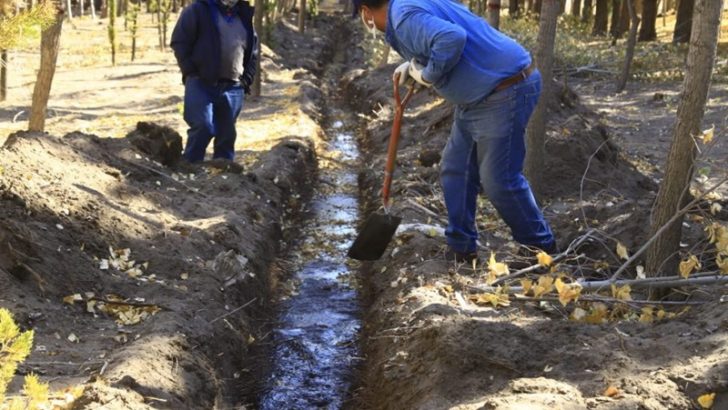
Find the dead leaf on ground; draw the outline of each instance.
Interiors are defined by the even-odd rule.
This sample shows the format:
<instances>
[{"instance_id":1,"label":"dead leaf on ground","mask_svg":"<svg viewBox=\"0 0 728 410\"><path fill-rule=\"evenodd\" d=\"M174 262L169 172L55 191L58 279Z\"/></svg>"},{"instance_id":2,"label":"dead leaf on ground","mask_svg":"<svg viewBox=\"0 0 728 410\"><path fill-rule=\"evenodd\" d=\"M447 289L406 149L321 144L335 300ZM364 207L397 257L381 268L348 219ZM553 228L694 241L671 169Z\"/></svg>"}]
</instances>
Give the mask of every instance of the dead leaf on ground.
<instances>
[{"instance_id":1,"label":"dead leaf on ground","mask_svg":"<svg viewBox=\"0 0 728 410\"><path fill-rule=\"evenodd\" d=\"M620 242L618 242L616 248L616 252L619 257L626 260L629 259L629 254L627 249L625 245Z\"/></svg>"},{"instance_id":2,"label":"dead leaf on ground","mask_svg":"<svg viewBox=\"0 0 728 410\"><path fill-rule=\"evenodd\" d=\"M704 409L711 409L713 406L716 393L707 393L700 396L699 396L697 400L700 406Z\"/></svg>"},{"instance_id":3,"label":"dead leaf on ground","mask_svg":"<svg viewBox=\"0 0 728 410\"><path fill-rule=\"evenodd\" d=\"M620 391L615 387L610 385L611 386L607 387L603 393L603 396L614 398L620 395Z\"/></svg>"}]
</instances>

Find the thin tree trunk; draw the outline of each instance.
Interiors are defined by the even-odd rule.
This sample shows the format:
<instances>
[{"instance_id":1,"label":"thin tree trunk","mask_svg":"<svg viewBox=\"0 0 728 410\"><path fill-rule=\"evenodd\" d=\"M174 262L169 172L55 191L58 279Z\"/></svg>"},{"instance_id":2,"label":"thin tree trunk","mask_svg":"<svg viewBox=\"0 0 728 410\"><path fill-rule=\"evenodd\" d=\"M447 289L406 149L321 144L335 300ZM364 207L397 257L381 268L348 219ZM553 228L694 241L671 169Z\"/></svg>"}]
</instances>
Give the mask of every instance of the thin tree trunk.
<instances>
[{"instance_id":1,"label":"thin tree trunk","mask_svg":"<svg viewBox=\"0 0 728 410\"><path fill-rule=\"evenodd\" d=\"M8 91L7 79L8 75L8 66L9 62L7 50L1 50L0 53L0 101L4 101L7 99Z\"/></svg>"},{"instance_id":2,"label":"thin tree trunk","mask_svg":"<svg viewBox=\"0 0 728 410\"><path fill-rule=\"evenodd\" d=\"M573 0L571 4L571 14L578 17L581 15L581 0Z\"/></svg>"},{"instance_id":3,"label":"thin tree trunk","mask_svg":"<svg viewBox=\"0 0 728 410\"><path fill-rule=\"evenodd\" d=\"M685 43L689 42L691 38L691 34L693 11L695 3L695 0L679 0L673 39L673 43Z\"/></svg>"},{"instance_id":4,"label":"thin tree trunk","mask_svg":"<svg viewBox=\"0 0 728 410\"><path fill-rule=\"evenodd\" d=\"M110 44L111 55L112 65L115 66L116 64L116 23L115 25L117 14L117 0L108 0L108 4L109 8L108 13L109 18L108 29L108 36Z\"/></svg>"},{"instance_id":5,"label":"thin tree trunk","mask_svg":"<svg viewBox=\"0 0 728 410\"><path fill-rule=\"evenodd\" d=\"M584 1L582 11L582 22L586 23L590 21L592 17L593 11L593 0L582 0Z\"/></svg>"},{"instance_id":6,"label":"thin tree trunk","mask_svg":"<svg viewBox=\"0 0 728 410\"><path fill-rule=\"evenodd\" d=\"M596 14L594 22L592 34L595 36L603 36L607 34L608 22L608 0L596 0Z\"/></svg>"},{"instance_id":7,"label":"thin tree trunk","mask_svg":"<svg viewBox=\"0 0 728 410\"><path fill-rule=\"evenodd\" d=\"M620 79L617 85L617 93L621 93L626 86L630 74L630 70L634 55L635 48L637 40L637 32L640 20L636 13L635 0L625 0L628 4L628 8L631 21L623 69Z\"/></svg>"},{"instance_id":8,"label":"thin tree trunk","mask_svg":"<svg viewBox=\"0 0 728 410\"><path fill-rule=\"evenodd\" d=\"M532 3L533 5L533 9L532 11L537 14L539 14L541 13L542 5L543 0L536 0Z\"/></svg>"},{"instance_id":9,"label":"thin tree trunk","mask_svg":"<svg viewBox=\"0 0 728 410\"><path fill-rule=\"evenodd\" d=\"M69 20L69 21L73 21L72 7L71 0L66 0L66 13Z\"/></svg>"},{"instance_id":10,"label":"thin tree trunk","mask_svg":"<svg viewBox=\"0 0 728 410\"><path fill-rule=\"evenodd\" d=\"M306 0L300 0L299 12L298 21L298 30L301 34L305 32L306 10L307 5L306 4Z\"/></svg>"},{"instance_id":11,"label":"thin tree trunk","mask_svg":"<svg viewBox=\"0 0 728 410\"><path fill-rule=\"evenodd\" d=\"M643 0L642 17L641 28L640 28L638 40L641 41L652 41L656 40L656 24L658 5L658 0Z\"/></svg>"},{"instance_id":12,"label":"thin tree trunk","mask_svg":"<svg viewBox=\"0 0 728 410\"><path fill-rule=\"evenodd\" d=\"M509 16L513 17L517 17L519 14L519 0L509 0Z\"/></svg>"},{"instance_id":13,"label":"thin tree trunk","mask_svg":"<svg viewBox=\"0 0 728 410\"><path fill-rule=\"evenodd\" d=\"M162 35L162 28L161 7L161 0L157 0L156 6L157 28L158 34L158 38L160 50L164 50L164 41Z\"/></svg>"},{"instance_id":14,"label":"thin tree trunk","mask_svg":"<svg viewBox=\"0 0 728 410\"><path fill-rule=\"evenodd\" d=\"M651 220L651 236L671 220L679 208L686 203L697 151L695 137L700 134L716 53L723 0L698 0L695 4L695 18L692 25L693 36L688 54L682 93L678 108L672 143L668 154L664 176L655 203ZM679 261L678 251L682 232L683 217L680 217L653 242L646 255L646 271L651 276L668 276L676 274ZM661 293L653 292L652 297L660 297Z\"/></svg>"},{"instance_id":15,"label":"thin tree trunk","mask_svg":"<svg viewBox=\"0 0 728 410\"><path fill-rule=\"evenodd\" d=\"M490 25L494 28L499 29L500 14L501 8L501 0L488 0L487 7L487 20Z\"/></svg>"},{"instance_id":16,"label":"thin tree trunk","mask_svg":"<svg viewBox=\"0 0 728 410\"><path fill-rule=\"evenodd\" d=\"M95 0L90 0L90 10L92 17L93 20L96 20L97 17L96 12L95 4Z\"/></svg>"},{"instance_id":17,"label":"thin tree trunk","mask_svg":"<svg viewBox=\"0 0 728 410\"><path fill-rule=\"evenodd\" d=\"M630 28L630 19L629 4L627 0L622 0L621 4L620 19L619 28L620 36L627 32Z\"/></svg>"},{"instance_id":18,"label":"thin tree trunk","mask_svg":"<svg viewBox=\"0 0 728 410\"><path fill-rule=\"evenodd\" d=\"M45 130L45 124L47 108L52 83L55 72L60 43L60 38L64 16L62 10L56 5L58 9L54 23L50 26L43 30L41 38L41 50L40 67L38 71L37 78L34 88L30 112L29 125L29 130L41 132Z\"/></svg>"},{"instance_id":19,"label":"thin tree trunk","mask_svg":"<svg viewBox=\"0 0 728 410\"><path fill-rule=\"evenodd\" d=\"M82 17L83 17L84 13L85 13L85 9L84 0L79 0L79 16Z\"/></svg>"},{"instance_id":20,"label":"thin tree trunk","mask_svg":"<svg viewBox=\"0 0 728 410\"><path fill-rule=\"evenodd\" d=\"M620 38L622 33L621 34L619 28L620 22L620 11L621 3L627 0L612 0L612 12L610 22L610 28L609 32L613 40L613 44L616 44L616 39Z\"/></svg>"},{"instance_id":21,"label":"thin tree trunk","mask_svg":"<svg viewBox=\"0 0 728 410\"><path fill-rule=\"evenodd\" d=\"M555 37L557 26L557 20L560 8L559 0L543 0L543 7L541 11L535 60L542 77L542 92L527 129L527 146L525 164L525 173L536 194L543 192L543 183L542 178L545 160L545 146L546 112L551 93L552 73Z\"/></svg>"},{"instance_id":22,"label":"thin tree trunk","mask_svg":"<svg viewBox=\"0 0 728 410\"><path fill-rule=\"evenodd\" d=\"M252 95L256 97L260 96L262 91L262 78L261 65L262 55L259 54L262 52L262 47L260 47L260 41L258 47L259 57L256 63L256 73L253 84L252 89ZM256 12L254 18L254 25L255 29L260 36L263 32L263 20L264 4L264 0L255 0L255 8Z\"/></svg>"}]
</instances>

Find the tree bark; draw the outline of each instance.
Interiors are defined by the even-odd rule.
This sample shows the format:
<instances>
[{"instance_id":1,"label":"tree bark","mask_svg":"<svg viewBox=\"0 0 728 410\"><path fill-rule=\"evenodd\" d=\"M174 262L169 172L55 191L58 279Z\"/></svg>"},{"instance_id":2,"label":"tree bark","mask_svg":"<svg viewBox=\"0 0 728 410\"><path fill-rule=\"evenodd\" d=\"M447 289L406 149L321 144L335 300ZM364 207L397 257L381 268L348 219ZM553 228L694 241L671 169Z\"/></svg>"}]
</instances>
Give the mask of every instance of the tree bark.
<instances>
[{"instance_id":1,"label":"tree bark","mask_svg":"<svg viewBox=\"0 0 728 410\"><path fill-rule=\"evenodd\" d=\"M487 7L487 20L490 25L495 29L499 29L499 25L501 6L501 0L488 0Z\"/></svg>"},{"instance_id":2,"label":"tree bark","mask_svg":"<svg viewBox=\"0 0 728 410\"><path fill-rule=\"evenodd\" d=\"M695 0L679 0L675 25L673 39L673 43L685 43L690 42L692 25L693 11L695 4Z\"/></svg>"},{"instance_id":3,"label":"tree bark","mask_svg":"<svg viewBox=\"0 0 728 410\"><path fill-rule=\"evenodd\" d=\"M591 20L593 12L593 0L582 0L584 1L582 11L582 22L588 22Z\"/></svg>"},{"instance_id":4,"label":"tree bark","mask_svg":"<svg viewBox=\"0 0 728 410\"><path fill-rule=\"evenodd\" d=\"M72 7L71 0L66 0L66 13L69 20L69 21L73 21Z\"/></svg>"},{"instance_id":5,"label":"tree bark","mask_svg":"<svg viewBox=\"0 0 728 410\"><path fill-rule=\"evenodd\" d=\"M256 63L256 73L252 87L252 95L256 97L260 96L262 91L262 71L261 73L262 48L259 41L258 47L259 57ZM263 29L264 0L255 0L255 7L254 26L257 33L262 37Z\"/></svg>"},{"instance_id":6,"label":"tree bark","mask_svg":"<svg viewBox=\"0 0 728 410\"><path fill-rule=\"evenodd\" d=\"M509 16L513 17L517 17L519 14L519 0L509 0Z\"/></svg>"},{"instance_id":7,"label":"tree bark","mask_svg":"<svg viewBox=\"0 0 728 410\"><path fill-rule=\"evenodd\" d=\"M630 28L630 19L629 4L627 0L621 0L621 6L619 28L620 36L624 35Z\"/></svg>"},{"instance_id":8,"label":"tree bark","mask_svg":"<svg viewBox=\"0 0 728 410\"><path fill-rule=\"evenodd\" d=\"M676 214L677 210L686 204L697 150L694 137L700 134L705 105L707 100L716 53L722 6L722 0L697 0L695 4L695 18L692 24L694 35L689 48L681 99L678 106L673 138L666 163L665 172L655 203L651 220L651 237ZM646 255L646 272L652 276L668 276L676 274L680 258L678 254L682 230L683 217L679 217L653 242ZM661 297L659 293L653 291L652 298Z\"/></svg>"},{"instance_id":9,"label":"tree bark","mask_svg":"<svg viewBox=\"0 0 728 410\"><path fill-rule=\"evenodd\" d=\"M108 37L110 45L111 57L112 65L115 66L116 64L116 26L117 8L118 0L108 0L109 9L108 14L109 18L108 29Z\"/></svg>"},{"instance_id":10,"label":"tree bark","mask_svg":"<svg viewBox=\"0 0 728 410\"><path fill-rule=\"evenodd\" d=\"M8 64L9 62L7 50L1 50L0 53L0 102L7 100L8 90L7 82L8 72Z\"/></svg>"},{"instance_id":11,"label":"tree bark","mask_svg":"<svg viewBox=\"0 0 728 410\"><path fill-rule=\"evenodd\" d=\"M305 32L306 10L307 5L306 4L306 0L300 0L299 12L298 21L298 30L301 34Z\"/></svg>"},{"instance_id":12,"label":"tree bark","mask_svg":"<svg viewBox=\"0 0 728 410\"><path fill-rule=\"evenodd\" d=\"M542 76L542 92L527 129L527 149L525 163L525 173L532 187L537 194L543 192L543 182L541 177L544 169L545 157L546 111L551 92L552 72L555 38L557 27L557 20L560 9L559 0L543 0L543 7L541 11L535 59L538 68Z\"/></svg>"},{"instance_id":13,"label":"tree bark","mask_svg":"<svg viewBox=\"0 0 728 410\"><path fill-rule=\"evenodd\" d=\"M84 1L86 0L79 0L79 16L82 18L85 12L85 8Z\"/></svg>"},{"instance_id":14,"label":"tree bark","mask_svg":"<svg viewBox=\"0 0 728 410\"><path fill-rule=\"evenodd\" d=\"M38 71L37 78L34 88L32 99L32 103L30 111L29 126L29 131L44 131L48 101L52 83L55 72L60 43L60 38L64 16L62 10L56 5L58 9L54 23L42 31L41 39L41 52L40 67Z\"/></svg>"},{"instance_id":15,"label":"tree bark","mask_svg":"<svg viewBox=\"0 0 728 410\"><path fill-rule=\"evenodd\" d=\"M95 0L90 0L90 10L92 17L93 20L96 20L97 16L96 13Z\"/></svg>"},{"instance_id":16,"label":"tree bark","mask_svg":"<svg viewBox=\"0 0 728 410\"><path fill-rule=\"evenodd\" d=\"M581 16L581 0L572 0L571 7L571 14L575 16Z\"/></svg>"},{"instance_id":17,"label":"tree bark","mask_svg":"<svg viewBox=\"0 0 728 410\"><path fill-rule=\"evenodd\" d=\"M532 4L533 6L533 10L531 11L539 15L541 12L543 0L534 0Z\"/></svg>"},{"instance_id":18,"label":"tree bark","mask_svg":"<svg viewBox=\"0 0 728 410\"><path fill-rule=\"evenodd\" d=\"M652 41L656 40L656 23L658 7L658 0L643 0L642 17L641 26L638 39L640 41Z\"/></svg>"},{"instance_id":19,"label":"tree bark","mask_svg":"<svg viewBox=\"0 0 728 410\"><path fill-rule=\"evenodd\" d=\"M592 35L597 36L603 36L607 34L608 22L608 0L596 0L596 14L593 27Z\"/></svg>"},{"instance_id":20,"label":"tree bark","mask_svg":"<svg viewBox=\"0 0 728 410\"><path fill-rule=\"evenodd\" d=\"M637 33L640 20L636 13L635 0L625 0L628 5L628 9L631 21L623 69L620 79L617 85L617 93L621 93L626 86L629 77L631 65L633 60L635 48L637 40Z\"/></svg>"},{"instance_id":21,"label":"tree bark","mask_svg":"<svg viewBox=\"0 0 728 410\"><path fill-rule=\"evenodd\" d=\"M621 6L622 2L627 0L612 0L612 12L610 22L610 28L609 32L614 41L613 45L616 39L620 38L622 34L620 31L620 18Z\"/></svg>"}]
</instances>

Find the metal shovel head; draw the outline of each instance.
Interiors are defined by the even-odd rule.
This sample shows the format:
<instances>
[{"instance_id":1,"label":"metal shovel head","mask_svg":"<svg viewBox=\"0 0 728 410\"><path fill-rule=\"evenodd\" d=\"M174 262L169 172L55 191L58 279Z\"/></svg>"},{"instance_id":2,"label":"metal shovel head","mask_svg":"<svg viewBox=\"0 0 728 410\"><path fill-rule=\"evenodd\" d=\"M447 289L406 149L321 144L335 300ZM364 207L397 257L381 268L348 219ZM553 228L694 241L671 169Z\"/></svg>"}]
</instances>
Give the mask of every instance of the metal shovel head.
<instances>
[{"instance_id":1,"label":"metal shovel head","mask_svg":"<svg viewBox=\"0 0 728 410\"><path fill-rule=\"evenodd\" d=\"M401 222L401 218L391 215L378 214L374 213L366 221L357 237L349 250L348 256L353 259L365 261L370 261L379 259L384 253L388 245L392 239L398 227Z\"/></svg>"}]
</instances>

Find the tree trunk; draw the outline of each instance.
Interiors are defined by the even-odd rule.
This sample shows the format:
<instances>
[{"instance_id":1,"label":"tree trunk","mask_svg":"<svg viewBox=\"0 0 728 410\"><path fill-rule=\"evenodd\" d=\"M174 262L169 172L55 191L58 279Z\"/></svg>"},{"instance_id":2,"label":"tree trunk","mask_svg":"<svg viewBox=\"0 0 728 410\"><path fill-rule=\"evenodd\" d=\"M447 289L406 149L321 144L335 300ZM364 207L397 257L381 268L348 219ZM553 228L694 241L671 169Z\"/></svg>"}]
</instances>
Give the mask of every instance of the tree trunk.
<instances>
[{"instance_id":1,"label":"tree trunk","mask_svg":"<svg viewBox=\"0 0 728 410\"><path fill-rule=\"evenodd\" d=\"M658 7L658 0L643 0L642 17L641 26L638 39L640 41L652 41L656 40L656 23Z\"/></svg>"},{"instance_id":2,"label":"tree trunk","mask_svg":"<svg viewBox=\"0 0 728 410\"><path fill-rule=\"evenodd\" d=\"M532 12L538 14L542 13L541 12L543 0L534 0L533 4L533 8Z\"/></svg>"},{"instance_id":3,"label":"tree trunk","mask_svg":"<svg viewBox=\"0 0 728 410\"><path fill-rule=\"evenodd\" d=\"M7 100L8 90L7 82L8 70L8 64L9 62L7 50L1 50L0 53L0 102Z\"/></svg>"},{"instance_id":4,"label":"tree trunk","mask_svg":"<svg viewBox=\"0 0 728 410\"><path fill-rule=\"evenodd\" d=\"M69 20L69 21L73 21L72 7L71 0L66 0L66 13Z\"/></svg>"},{"instance_id":5,"label":"tree trunk","mask_svg":"<svg viewBox=\"0 0 728 410\"><path fill-rule=\"evenodd\" d=\"M509 16L513 17L517 17L519 14L519 0L509 0Z\"/></svg>"},{"instance_id":6,"label":"tree trunk","mask_svg":"<svg viewBox=\"0 0 728 410\"><path fill-rule=\"evenodd\" d=\"M96 13L95 0L90 0L90 9L91 15L93 20L96 20L97 16Z\"/></svg>"},{"instance_id":7,"label":"tree trunk","mask_svg":"<svg viewBox=\"0 0 728 410\"><path fill-rule=\"evenodd\" d=\"M60 38L64 16L62 10L56 5L58 10L53 24L43 30L41 38L41 50L40 67L38 71L37 78L34 88L32 99L32 103L30 111L29 126L29 131L44 131L47 108L51 87L56 68L57 59L60 43Z\"/></svg>"},{"instance_id":8,"label":"tree trunk","mask_svg":"<svg viewBox=\"0 0 728 410\"><path fill-rule=\"evenodd\" d=\"M571 14L577 17L581 15L581 0L572 0L571 7Z\"/></svg>"},{"instance_id":9,"label":"tree trunk","mask_svg":"<svg viewBox=\"0 0 728 410\"><path fill-rule=\"evenodd\" d=\"M695 3L695 0L679 0L675 26L674 30L673 43L685 43L689 42L691 38L691 34L693 11Z\"/></svg>"},{"instance_id":10,"label":"tree trunk","mask_svg":"<svg viewBox=\"0 0 728 410\"><path fill-rule=\"evenodd\" d=\"M298 30L301 34L305 32L306 10L307 5L306 4L306 0L300 0L299 12L298 21Z\"/></svg>"},{"instance_id":11,"label":"tree trunk","mask_svg":"<svg viewBox=\"0 0 728 410\"><path fill-rule=\"evenodd\" d=\"M264 4L264 0L255 0L255 8L254 25L256 32L258 32L260 36L263 32L263 20ZM252 88L252 95L256 97L260 96L262 91L262 78L261 65L262 55L259 54L259 57L256 63L256 67L257 69ZM262 48L259 41L258 47L260 48L258 50L261 54Z\"/></svg>"},{"instance_id":12,"label":"tree trunk","mask_svg":"<svg viewBox=\"0 0 728 410\"><path fill-rule=\"evenodd\" d=\"M85 0L79 0L79 16L83 17L84 13L85 13L85 6L84 4Z\"/></svg>"},{"instance_id":13,"label":"tree trunk","mask_svg":"<svg viewBox=\"0 0 728 410\"><path fill-rule=\"evenodd\" d=\"M622 34L620 31L620 13L621 3L627 0L612 0L612 12L610 22L610 35L614 40L613 45L616 39L620 38Z\"/></svg>"},{"instance_id":14,"label":"tree trunk","mask_svg":"<svg viewBox=\"0 0 728 410\"><path fill-rule=\"evenodd\" d=\"M552 73L555 37L557 26L557 20L560 8L559 0L543 0L543 8L540 16L539 29L535 59L538 68L542 76L542 92L527 129L527 146L525 164L525 173L534 191L538 194L543 191L543 182L541 178L544 169L545 157L546 110L551 93Z\"/></svg>"},{"instance_id":15,"label":"tree trunk","mask_svg":"<svg viewBox=\"0 0 728 410\"><path fill-rule=\"evenodd\" d=\"M697 0L695 4L695 18L693 22L693 30L695 34L689 49L681 99L678 106L673 138L666 163L665 172L655 203L651 220L651 237L671 219L679 209L686 204L695 159L697 151L695 137L700 134L705 105L707 99L716 52L722 6L722 0ZM666 276L676 274L680 258L678 254L682 230L683 217L680 217L657 238L647 252L646 259L646 272L652 276ZM652 293L653 298L663 296L656 292Z\"/></svg>"},{"instance_id":16,"label":"tree trunk","mask_svg":"<svg viewBox=\"0 0 728 410\"><path fill-rule=\"evenodd\" d=\"M593 12L593 0L582 0L584 1L582 11L582 22L588 22L591 20Z\"/></svg>"},{"instance_id":17,"label":"tree trunk","mask_svg":"<svg viewBox=\"0 0 728 410\"><path fill-rule=\"evenodd\" d=\"M603 36L607 34L608 22L608 0L596 0L596 14L593 27L592 35L597 36Z\"/></svg>"},{"instance_id":18,"label":"tree trunk","mask_svg":"<svg viewBox=\"0 0 728 410\"><path fill-rule=\"evenodd\" d=\"M108 36L110 44L111 55L112 65L115 66L116 64L116 25L115 25L117 13L117 0L108 0L108 4L109 8L108 13L109 17L108 30Z\"/></svg>"},{"instance_id":19,"label":"tree trunk","mask_svg":"<svg viewBox=\"0 0 728 410\"><path fill-rule=\"evenodd\" d=\"M631 65L633 60L635 48L637 40L637 32L640 20L636 13L635 0L625 0L628 5L628 9L631 21L623 69L620 79L617 85L617 93L621 93L626 86L629 77Z\"/></svg>"},{"instance_id":20,"label":"tree trunk","mask_svg":"<svg viewBox=\"0 0 728 410\"><path fill-rule=\"evenodd\" d=\"M495 29L499 29L499 22L500 18L501 0L488 0L487 7L487 20L490 25Z\"/></svg>"},{"instance_id":21,"label":"tree trunk","mask_svg":"<svg viewBox=\"0 0 728 410\"><path fill-rule=\"evenodd\" d=\"M620 19L619 28L620 36L627 32L630 28L630 19L629 4L627 0L622 0L621 4Z\"/></svg>"}]
</instances>

